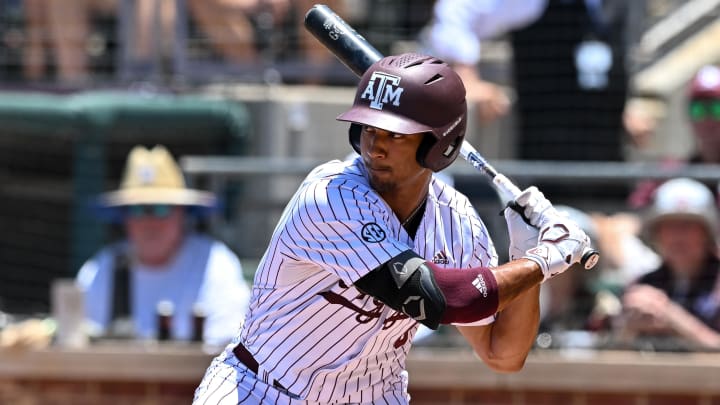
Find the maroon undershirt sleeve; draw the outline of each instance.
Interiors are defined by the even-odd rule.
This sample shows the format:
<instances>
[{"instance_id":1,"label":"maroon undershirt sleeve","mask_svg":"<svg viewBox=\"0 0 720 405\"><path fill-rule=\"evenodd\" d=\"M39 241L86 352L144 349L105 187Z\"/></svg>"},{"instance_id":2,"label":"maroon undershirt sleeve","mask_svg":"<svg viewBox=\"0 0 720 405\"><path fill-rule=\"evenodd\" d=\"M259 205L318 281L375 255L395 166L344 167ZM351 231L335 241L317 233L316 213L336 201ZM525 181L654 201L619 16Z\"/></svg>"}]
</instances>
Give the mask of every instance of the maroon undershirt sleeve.
<instances>
[{"instance_id":1,"label":"maroon undershirt sleeve","mask_svg":"<svg viewBox=\"0 0 720 405\"><path fill-rule=\"evenodd\" d=\"M428 266L432 269L436 281L446 300L446 309L440 322L441 324L460 323L472 323L494 315L497 311L499 301L497 282L494 275L490 269L482 267L464 269L450 268L443 268L427 262Z\"/></svg>"}]
</instances>

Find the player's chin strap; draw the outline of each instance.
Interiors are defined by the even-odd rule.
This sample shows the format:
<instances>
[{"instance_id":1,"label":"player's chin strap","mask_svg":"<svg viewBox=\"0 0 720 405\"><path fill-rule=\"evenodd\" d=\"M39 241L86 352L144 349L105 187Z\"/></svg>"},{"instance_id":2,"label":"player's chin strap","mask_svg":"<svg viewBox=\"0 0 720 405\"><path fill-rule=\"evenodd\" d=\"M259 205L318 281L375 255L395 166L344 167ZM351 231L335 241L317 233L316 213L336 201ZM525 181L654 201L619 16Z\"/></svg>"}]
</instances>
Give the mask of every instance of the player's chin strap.
<instances>
[{"instance_id":1,"label":"player's chin strap","mask_svg":"<svg viewBox=\"0 0 720 405\"><path fill-rule=\"evenodd\" d=\"M390 307L403 313L432 329L437 329L439 324L466 324L475 322L491 316L496 312L498 305L497 284L493 272L486 268L448 269L439 267L424 260L411 250L407 250L392 259L355 282L355 286L362 291L378 299Z\"/></svg>"}]
</instances>

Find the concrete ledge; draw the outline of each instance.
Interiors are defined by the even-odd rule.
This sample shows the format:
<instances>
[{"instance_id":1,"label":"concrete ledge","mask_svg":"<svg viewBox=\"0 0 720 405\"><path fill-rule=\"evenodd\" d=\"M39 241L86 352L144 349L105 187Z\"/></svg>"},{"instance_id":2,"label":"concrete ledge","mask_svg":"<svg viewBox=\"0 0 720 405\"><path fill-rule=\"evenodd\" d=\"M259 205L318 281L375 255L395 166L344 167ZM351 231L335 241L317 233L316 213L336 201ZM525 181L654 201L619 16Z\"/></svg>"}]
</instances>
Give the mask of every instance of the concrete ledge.
<instances>
[{"instance_id":1,"label":"concrete ledge","mask_svg":"<svg viewBox=\"0 0 720 405\"><path fill-rule=\"evenodd\" d=\"M407 363L411 388L470 390L585 392L616 393L627 392L664 394L677 393L690 393L698 395L720 395L720 353L648 353L629 351L537 351L532 353L522 371L511 374L502 374L491 371L468 349L415 347L411 351ZM24 380L41 379L78 381L171 382L193 385L198 383L218 348L210 352L195 344L122 343L115 344L104 343L83 349L69 349L53 348L35 351L0 351L0 380Z\"/></svg>"},{"instance_id":2,"label":"concrete ledge","mask_svg":"<svg viewBox=\"0 0 720 405\"><path fill-rule=\"evenodd\" d=\"M189 344L125 343L103 344L82 349L73 349L51 348L43 350L10 350L0 351L0 379L38 379L102 381L185 382L195 384L199 382L214 355L202 349L201 345Z\"/></svg>"},{"instance_id":3,"label":"concrete ledge","mask_svg":"<svg viewBox=\"0 0 720 405\"><path fill-rule=\"evenodd\" d=\"M720 393L720 353L648 353L629 351L539 351L531 354L523 370L512 374L499 374L488 369L472 352L446 349L424 349L414 348L407 363L411 387L450 387L476 389L617 392L636 392L716 394Z\"/></svg>"}]
</instances>

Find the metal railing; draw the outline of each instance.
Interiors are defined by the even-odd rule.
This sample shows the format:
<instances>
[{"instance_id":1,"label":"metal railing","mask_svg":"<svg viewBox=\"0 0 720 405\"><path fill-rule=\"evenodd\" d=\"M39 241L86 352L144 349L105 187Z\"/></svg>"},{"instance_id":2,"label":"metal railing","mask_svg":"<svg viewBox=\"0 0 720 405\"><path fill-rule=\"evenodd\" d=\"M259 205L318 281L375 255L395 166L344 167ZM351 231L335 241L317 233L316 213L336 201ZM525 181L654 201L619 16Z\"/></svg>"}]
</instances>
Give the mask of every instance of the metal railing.
<instances>
[{"instance_id":1,"label":"metal railing","mask_svg":"<svg viewBox=\"0 0 720 405\"><path fill-rule=\"evenodd\" d=\"M328 159L305 158L257 157L184 156L179 161L190 183L207 188L221 195L230 186L240 184L240 191L225 209L225 217L212 219L210 226L213 231L233 245L245 257L260 257L283 208L307 173ZM634 185L643 180L660 180L678 177L689 177L713 185L720 180L720 165L699 164L670 166L657 163L529 161L498 160L492 162L498 171L512 179L522 188L534 184L554 188L551 198L555 203L574 206L584 210L610 213L630 209L627 198ZM498 230L496 244L502 247L505 231L503 219L497 213L503 206L492 189L489 180L463 161L457 161L444 172L452 177L458 189L466 194L489 227Z\"/></svg>"},{"instance_id":2,"label":"metal railing","mask_svg":"<svg viewBox=\"0 0 720 405\"><path fill-rule=\"evenodd\" d=\"M560 183L591 182L603 182L630 183L641 180L655 179L659 180L677 177L687 177L702 181L720 181L720 164L669 164L649 162L612 162L592 161L586 162L497 160L491 163L500 172L511 178L521 181L540 181ZM262 175L286 175L303 176L316 166L329 159L263 157L183 156L180 161L184 171L189 177L206 176L228 178L238 178ZM454 177L473 176L479 175L472 167L461 162L456 162L445 171Z\"/></svg>"}]
</instances>

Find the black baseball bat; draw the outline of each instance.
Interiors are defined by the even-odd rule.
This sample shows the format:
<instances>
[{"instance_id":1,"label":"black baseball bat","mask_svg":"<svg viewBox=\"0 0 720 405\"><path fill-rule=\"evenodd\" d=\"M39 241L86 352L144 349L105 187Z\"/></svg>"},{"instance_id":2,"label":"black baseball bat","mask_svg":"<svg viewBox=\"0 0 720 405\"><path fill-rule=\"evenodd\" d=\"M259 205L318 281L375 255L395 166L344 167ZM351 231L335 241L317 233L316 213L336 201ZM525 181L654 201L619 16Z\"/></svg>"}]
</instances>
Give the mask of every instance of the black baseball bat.
<instances>
[{"instance_id":1,"label":"black baseball bat","mask_svg":"<svg viewBox=\"0 0 720 405\"><path fill-rule=\"evenodd\" d=\"M304 20L305 28L346 66L358 76L362 76L371 65L382 58L382 54L331 9L327 5L316 4L307 11ZM464 140L459 154L476 169L489 177L499 193L508 201L513 201L522 192L512 181L498 171L471 145ZM588 248L581 259L581 264L587 269L594 267L599 259L599 254L596 250Z\"/></svg>"},{"instance_id":2,"label":"black baseball bat","mask_svg":"<svg viewBox=\"0 0 720 405\"><path fill-rule=\"evenodd\" d=\"M304 24L307 30L346 66L358 76L362 76L365 71L375 62L384 56L363 37L326 5L316 4L305 15Z\"/></svg>"}]
</instances>

